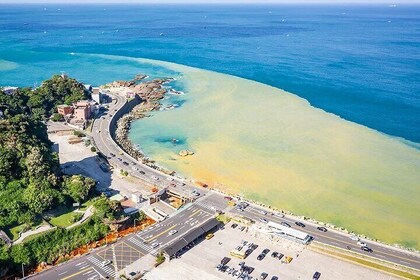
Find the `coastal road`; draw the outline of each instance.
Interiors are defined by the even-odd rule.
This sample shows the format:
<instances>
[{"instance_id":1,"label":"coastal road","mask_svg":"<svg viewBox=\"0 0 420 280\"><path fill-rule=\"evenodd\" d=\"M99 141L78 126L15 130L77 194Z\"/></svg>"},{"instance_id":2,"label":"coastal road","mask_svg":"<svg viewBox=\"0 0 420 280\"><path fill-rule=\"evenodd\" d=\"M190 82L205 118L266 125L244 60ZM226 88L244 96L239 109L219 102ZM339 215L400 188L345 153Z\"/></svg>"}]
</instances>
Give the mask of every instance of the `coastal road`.
<instances>
[{"instance_id":1,"label":"coastal road","mask_svg":"<svg viewBox=\"0 0 420 280\"><path fill-rule=\"evenodd\" d=\"M250 204L243 212L235 208L231 209L230 212L246 217L258 222L263 218L269 221L280 223L282 222L286 222L292 226L292 228L305 232L314 237L314 240L324 244L330 245L347 250L347 246L349 246L351 251L364 255L376 258L380 260L386 261L413 268L420 270L420 256L417 254L397 249L375 242L368 240L360 240L366 243L368 247L372 249L372 253L365 252L360 249L361 246L357 244L357 241L350 239L351 235L343 233L330 229L326 232L322 232L317 229L318 225L303 221L287 215L282 218L273 214L273 212L255 205ZM305 223L305 227L303 228L295 224L297 221Z\"/></svg>"},{"instance_id":2,"label":"coastal road","mask_svg":"<svg viewBox=\"0 0 420 280\"><path fill-rule=\"evenodd\" d=\"M214 209L219 209L226 205L226 203L220 204L221 201L214 196L216 194L211 194L200 199L194 203L187 204L182 209L177 211L173 216L159 223L157 223L139 232L131 234L120 239L116 242L95 250L79 258L71 260L61 265L40 273L29 278L32 279L48 280L87 279L96 279L113 278L118 275L118 271L137 260L145 255L150 254L154 255L167 245L196 227L213 217L215 213ZM102 263L109 260L110 264L103 266ZM177 231L172 235L168 235L171 230ZM155 243L159 245L155 247L151 245Z\"/></svg>"},{"instance_id":3,"label":"coastal road","mask_svg":"<svg viewBox=\"0 0 420 280\"><path fill-rule=\"evenodd\" d=\"M230 210L234 213L240 214L257 221L262 218L276 222L286 221L294 227L307 233L314 237L316 241L341 248L346 249L348 245L351 249L350 250L386 261L391 262L420 270L420 259L418 254L408 252L396 249L389 246L366 240L362 240L374 251L370 253L362 251L356 241L351 240L350 236L337 231L329 230L325 233L316 229L316 225L305 222L306 228L297 227L294 223L299 220L289 216L281 218L271 215L263 215L261 211L268 211L256 206L250 206L243 213L235 209ZM119 148L114 142L109 132L112 115L123 106L126 101L126 98L116 95L112 95L116 100L109 106L108 116L98 118L94 123L93 136L96 144L99 150L109 157L110 153L114 153L117 157L110 157L109 159L112 164L117 167L128 171L131 175L136 177L151 184L156 184L161 187L169 185L168 176L154 169L139 163L135 165L139 170L135 172L132 168L133 159ZM190 193L195 189L202 195L206 195L206 191L202 188L198 188L190 184L183 185L185 181L175 178L174 181L178 189L183 188L186 193ZM222 195L212 196L221 202L226 203ZM124 165L123 161L129 162L129 166ZM118 161L118 157L122 159ZM94 133L99 131L101 133Z\"/></svg>"},{"instance_id":4,"label":"coastal road","mask_svg":"<svg viewBox=\"0 0 420 280\"><path fill-rule=\"evenodd\" d=\"M115 142L112 138L110 132L112 119L115 117L115 113L122 108L127 101L127 99L119 95L109 94L113 99L112 102L108 104L109 107L107 112L97 117L94 121L92 129L92 135L97 149L105 155L112 166L117 170L122 169L126 171L132 176L137 178L151 185L155 185L159 187L167 187L175 189L180 192L195 199L199 198L207 192L205 189L194 186L182 178L167 175L136 160L122 150ZM191 194L195 189L197 195ZM169 187L172 183L174 187Z\"/></svg>"}]
</instances>

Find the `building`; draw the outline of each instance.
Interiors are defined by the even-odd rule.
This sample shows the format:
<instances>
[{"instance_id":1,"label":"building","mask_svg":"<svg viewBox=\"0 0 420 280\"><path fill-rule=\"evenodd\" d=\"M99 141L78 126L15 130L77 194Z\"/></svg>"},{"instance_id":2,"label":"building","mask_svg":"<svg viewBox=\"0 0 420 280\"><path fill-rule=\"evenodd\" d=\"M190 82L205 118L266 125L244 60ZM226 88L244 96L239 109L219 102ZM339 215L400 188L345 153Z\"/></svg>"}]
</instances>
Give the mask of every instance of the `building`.
<instances>
[{"instance_id":1,"label":"building","mask_svg":"<svg viewBox=\"0 0 420 280\"><path fill-rule=\"evenodd\" d=\"M76 120L86 121L89 118L90 114L90 110L88 106L84 106L83 108L82 106L74 109L74 116Z\"/></svg>"},{"instance_id":2,"label":"building","mask_svg":"<svg viewBox=\"0 0 420 280\"><path fill-rule=\"evenodd\" d=\"M66 116L72 114L74 109L72 106L67 105L63 104L64 105L58 105L57 108L57 112L63 116Z\"/></svg>"},{"instance_id":3,"label":"building","mask_svg":"<svg viewBox=\"0 0 420 280\"><path fill-rule=\"evenodd\" d=\"M163 251L164 256L168 259L174 258L179 254L190 244L203 239L206 234L211 231L216 229L220 224L220 223L217 219L213 218L193 229L164 248Z\"/></svg>"},{"instance_id":4,"label":"building","mask_svg":"<svg viewBox=\"0 0 420 280\"><path fill-rule=\"evenodd\" d=\"M269 233L274 234L288 239L293 240L300 243L307 244L313 239L313 237L306 233L292 228L287 227L277 223L271 221L267 223L267 229L271 232Z\"/></svg>"},{"instance_id":5,"label":"building","mask_svg":"<svg viewBox=\"0 0 420 280\"><path fill-rule=\"evenodd\" d=\"M93 88L91 92L91 94L92 100L99 104L101 104L103 100L103 95L100 89L101 88Z\"/></svg>"},{"instance_id":6,"label":"building","mask_svg":"<svg viewBox=\"0 0 420 280\"><path fill-rule=\"evenodd\" d=\"M10 95L16 92L18 88L19 87L14 87L9 86L5 87L1 88L1 89L5 94Z\"/></svg>"}]
</instances>

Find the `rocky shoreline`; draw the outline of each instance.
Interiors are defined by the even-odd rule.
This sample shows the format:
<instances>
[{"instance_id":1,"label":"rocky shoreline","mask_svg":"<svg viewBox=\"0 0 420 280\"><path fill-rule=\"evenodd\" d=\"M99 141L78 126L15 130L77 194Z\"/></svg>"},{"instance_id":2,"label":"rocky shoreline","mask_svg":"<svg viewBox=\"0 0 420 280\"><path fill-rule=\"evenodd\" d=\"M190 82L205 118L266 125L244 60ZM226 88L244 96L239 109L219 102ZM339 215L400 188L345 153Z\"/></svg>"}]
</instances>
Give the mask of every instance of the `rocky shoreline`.
<instances>
[{"instance_id":1,"label":"rocky shoreline","mask_svg":"<svg viewBox=\"0 0 420 280\"><path fill-rule=\"evenodd\" d=\"M145 117L149 117L149 112L159 110L161 107L159 100L163 99L168 90L163 87L163 85L174 80L171 78L166 78L162 79L156 79L138 84L135 83L136 79L131 81L118 81L105 85L106 88L117 87L127 89L131 91L139 98L141 103L133 108L130 112L122 116L117 122L117 127L115 133L115 139L122 149L132 157L151 167L167 174L174 174L174 171L169 171L156 165L154 160L146 157L141 150L134 145L128 137L132 121L140 119ZM139 80L143 79L144 75L138 75L135 77Z\"/></svg>"}]
</instances>

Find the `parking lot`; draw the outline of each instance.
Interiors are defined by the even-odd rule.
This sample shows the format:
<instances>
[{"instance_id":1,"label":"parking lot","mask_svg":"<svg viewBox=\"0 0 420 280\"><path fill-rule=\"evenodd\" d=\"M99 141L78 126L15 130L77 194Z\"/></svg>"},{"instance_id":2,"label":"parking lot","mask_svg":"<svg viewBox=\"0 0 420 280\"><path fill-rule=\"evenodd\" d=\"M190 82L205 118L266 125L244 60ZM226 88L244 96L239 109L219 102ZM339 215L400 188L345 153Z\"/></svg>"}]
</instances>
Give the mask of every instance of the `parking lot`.
<instances>
[{"instance_id":1,"label":"parking lot","mask_svg":"<svg viewBox=\"0 0 420 280\"><path fill-rule=\"evenodd\" d=\"M228 224L225 229L217 231L212 239L205 240L178 258L164 264L146 274L145 279L171 279L172 275L177 275L178 279L239 279L247 279L239 274L241 270L240 263L244 262L245 269L250 271L248 279L262 279L260 274L267 273L266 280L270 280L274 275L280 279L312 279L315 272L320 272L320 279L397 279L386 274L353 264L309 250L306 246L298 244L292 241L282 239L278 242L271 241L269 237L245 229L241 231L239 226L234 229ZM231 250L239 249L240 252L255 248L244 260L230 255ZM220 270L220 263L224 257L231 258L224 268ZM261 261L257 259L264 249L270 250ZM272 257L273 251L283 255L283 256ZM293 258L290 263L286 263L286 257ZM247 246L250 242L259 247ZM247 244L243 245L245 240Z\"/></svg>"}]
</instances>

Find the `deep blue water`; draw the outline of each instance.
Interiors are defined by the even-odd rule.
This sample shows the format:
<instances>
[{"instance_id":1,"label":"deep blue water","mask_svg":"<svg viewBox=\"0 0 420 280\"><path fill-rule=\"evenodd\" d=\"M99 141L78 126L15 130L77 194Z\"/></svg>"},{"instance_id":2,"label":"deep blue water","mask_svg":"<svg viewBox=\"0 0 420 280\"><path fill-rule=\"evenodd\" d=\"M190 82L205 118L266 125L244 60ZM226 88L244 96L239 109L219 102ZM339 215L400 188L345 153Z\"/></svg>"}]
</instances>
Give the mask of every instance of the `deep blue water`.
<instances>
[{"instance_id":1,"label":"deep blue water","mask_svg":"<svg viewBox=\"0 0 420 280\"><path fill-rule=\"evenodd\" d=\"M365 125L391 135L402 137L420 143L420 6L400 5L394 8L383 5L348 6L344 5L331 6L253 5L238 6L218 5L83 5L0 5L0 59L17 63L18 68L0 70L0 85L30 86L62 70L89 83L98 84L112 80L129 78L138 72L136 63L102 60L97 58L70 56L69 52L109 54L164 60L235 75L255 80L290 91L306 99L315 106L354 122ZM154 69L156 75L160 69Z\"/></svg>"}]
</instances>

